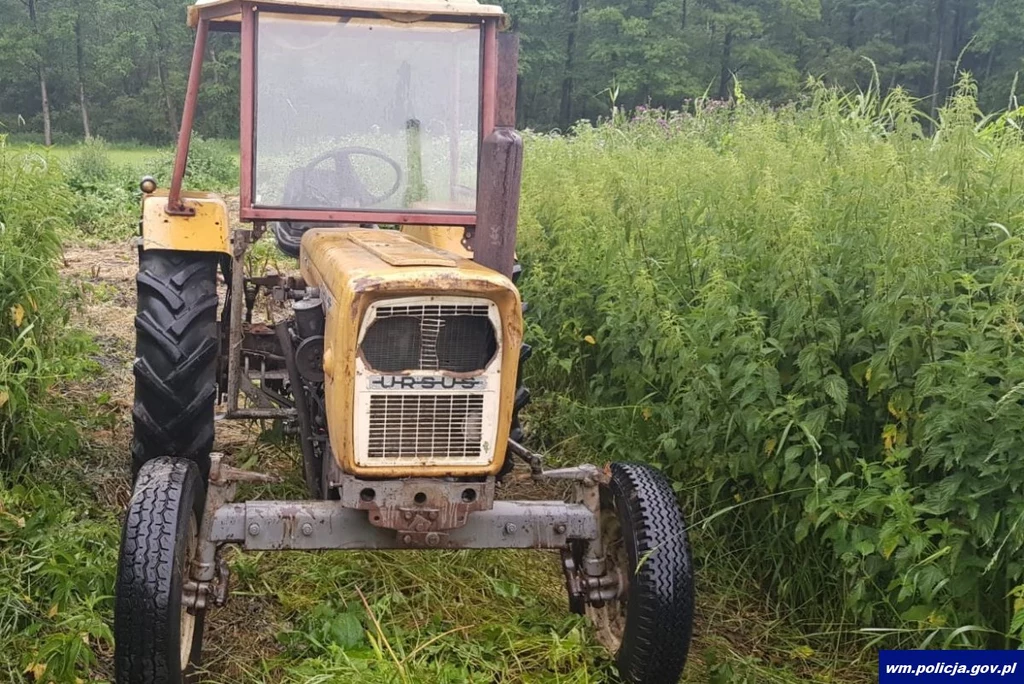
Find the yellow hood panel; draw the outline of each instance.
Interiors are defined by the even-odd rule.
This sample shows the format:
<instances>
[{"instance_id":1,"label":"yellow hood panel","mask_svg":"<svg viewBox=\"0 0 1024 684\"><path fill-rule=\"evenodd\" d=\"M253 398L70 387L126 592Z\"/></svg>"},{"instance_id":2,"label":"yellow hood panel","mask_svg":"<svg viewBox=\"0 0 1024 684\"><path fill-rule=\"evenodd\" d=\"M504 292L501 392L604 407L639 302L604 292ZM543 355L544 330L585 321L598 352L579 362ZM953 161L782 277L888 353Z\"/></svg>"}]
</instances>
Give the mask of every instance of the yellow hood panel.
<instances>
[{"instance_id":1,"label":"yellow hood panel","mask_svg":"<svg viewBox=\"0 0 1024 684\"><path fill-rule=\"evenodd\" d=\"M327 310L324 361L326 402L332 450L341 470L360 476L383 477L432 476L478 476L498 473L504 461L514 399L522 332L521 302L517 289L507 277L461 256L437 248L399 231L349 228L317 228L304 233L301 243L300 268L307 284L319 287ZM501 396L497 446L493 462L487 466L406 466L391 468L361 468L355 464L353 431L354 387L358 337L362 321L370 304L383 298L430 295L466 296L490 299L497 305L502 324L501 377Z\"/></svg>"}]
</instances>

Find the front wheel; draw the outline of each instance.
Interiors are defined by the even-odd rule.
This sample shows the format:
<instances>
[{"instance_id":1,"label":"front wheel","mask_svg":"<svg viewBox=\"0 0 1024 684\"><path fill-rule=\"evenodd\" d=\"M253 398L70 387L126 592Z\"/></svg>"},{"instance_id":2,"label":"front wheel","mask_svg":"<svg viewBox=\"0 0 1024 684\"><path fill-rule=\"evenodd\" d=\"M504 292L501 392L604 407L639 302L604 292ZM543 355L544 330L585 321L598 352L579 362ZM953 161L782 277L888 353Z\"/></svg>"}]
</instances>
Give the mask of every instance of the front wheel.
<instances>
[{"instance_id":1,"label":"front wheel","mask_svg":"<svg viewBox=\"0 0 1024 684\"><path fill-rule=\"evenodd\" d=\"M621 680L630 684L677 684L684 668L691 640L694 609L694 579L685 521L671 486L660 472L644 465L615 463L610 466L611 477L608 485L601 488L601 534L607 572L618 574L625 584L618 599L606 602L599 607L586 605L586 613L594 625L599 642L614 653Z\"/></svg>"},{"instance_id":2,"label":"front wheel","mask_svg":"<svg viewBox=\"0 0 1024 684\"><path fill-rule=\"evenodd\" d=\"M198 545L198 533L203 511L204 487L196 464L186 459L163 457L146 462L140 469L123 528L115 593L114 635L116 681L123 684L183 684L195 681L200 655L205 611L188 606L183 600L183 592Z\"/></svg>"}]
</instances>

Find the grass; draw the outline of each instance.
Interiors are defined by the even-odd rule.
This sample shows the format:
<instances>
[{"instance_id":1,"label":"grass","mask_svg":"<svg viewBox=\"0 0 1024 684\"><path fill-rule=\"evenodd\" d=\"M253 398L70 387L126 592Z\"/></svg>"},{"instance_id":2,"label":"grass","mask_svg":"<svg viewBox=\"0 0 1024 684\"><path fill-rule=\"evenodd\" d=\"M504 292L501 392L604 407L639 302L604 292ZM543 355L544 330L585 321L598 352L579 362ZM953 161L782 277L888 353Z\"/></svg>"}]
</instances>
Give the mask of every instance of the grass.
<instances>
[{"instance_id":1,"label":"grass","mask_svg":"<svg viewBox=\"0 0 1024 684\"><path fill-rule=\"evenodd\" d=\"M102 151L106 163L112 166L131 170L132 173L155 174L161 170L155 162L170 151L174 151L172 146L143 145L136 143L110 142L97 138L89 142L80 142L73 144L56 144L49 147L33 142L23 141L17 136L8 136L7 147L10 152L21 155L25 154L58 160L67 160L89 148L97 148ZM206 140L196 137L197 143L238 160L238 145L236 140Z\"/></svg>"},{"instance_id":2,"label":"grass","mask_svg":"<svg viewBox=\"0 0 1024 684\"><path fill-rule=\"evenodd\" d=\"M164 148L153 146L119 145L115 143L105 145L105 153L110 163L117 166L130 168L145 172L146 163L156 158ZM48 148L41 145L14 142L8 146L14 154L27 154L60 161L69 159L79 152L84 145L55 145Z\"/></svg>"}]
</instances>

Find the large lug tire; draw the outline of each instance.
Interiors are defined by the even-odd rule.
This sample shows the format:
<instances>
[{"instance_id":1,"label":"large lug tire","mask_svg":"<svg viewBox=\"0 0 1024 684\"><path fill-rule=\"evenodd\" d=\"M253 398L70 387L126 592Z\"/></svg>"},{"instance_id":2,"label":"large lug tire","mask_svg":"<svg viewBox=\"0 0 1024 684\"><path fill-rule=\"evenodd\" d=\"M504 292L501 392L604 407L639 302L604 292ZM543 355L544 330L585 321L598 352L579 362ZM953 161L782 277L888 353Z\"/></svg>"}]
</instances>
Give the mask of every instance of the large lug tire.
<instances>
[{"instance_id":1,"label":"large lug tire","mask_svg":"<svg viewBox=\"0 0 1024 684\"><path fill-rule=\"evenodd\" d=\"M133 409L132 472L136 475L144 463L161 456L174 456L195 461L204 482L208 476L214 435L214 406L217 389L217 359L219 352L217 316L218 300L216 274L219 255L206 253L157 250L145 250L140 253L136 325L135 396Z\"/></svg>"},{"instance_id":2,"label":"large lug tire","mask_svg":"<svg viewBox=\"0 0 1024 684\"><path fill-rule=\"evenodd\" d=\"M617 571L627 584L623 598L605 603L602 607L587 606L586 613L594 624L599 641L614 653L621 680L631 684L677 684L684 668L691 640L694 609L694 590L693 569L684 518L671 487L661 473L645 465L612 463L610 483L601 489L601 531L608 570Z\"/></svg>"},{"instance_id":3,"label":"large lug tire","mask_svg":"<svg viewBox=\"0 0 1024 684\"><path fill-rule=\"evenodd\" d=\"M139 472L123 528L115 593L114 635L116 682L123 684L183 684L197 681L205 612L184 607L182 597L184 583L188 578L191 562L196 553L205 497L204 486L195 463L186 459L164 457L147 462Z\"/></svg>"}]
</instances>

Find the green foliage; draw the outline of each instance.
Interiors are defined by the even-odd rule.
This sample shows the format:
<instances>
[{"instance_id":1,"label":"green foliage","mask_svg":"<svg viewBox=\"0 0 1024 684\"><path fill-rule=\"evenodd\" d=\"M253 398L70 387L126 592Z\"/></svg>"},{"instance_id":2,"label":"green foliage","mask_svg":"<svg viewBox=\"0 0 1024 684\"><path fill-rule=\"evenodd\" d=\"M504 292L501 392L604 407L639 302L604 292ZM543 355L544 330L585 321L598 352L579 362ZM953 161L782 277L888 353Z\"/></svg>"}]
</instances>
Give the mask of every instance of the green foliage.
<instances>
[{"instance_id":1,"label":"green foliage","mask_svg":"<svg viewBox=\"0 0 1024 684\"><path fill-rule=\"evenodd\" d=\"M531 303L528 335L539 352L530 363L528 382L547 391L534 410L533 421L551 441L570 440L609 459L642 459L656 463L691 497L700 514L695 524L736 553L777 599L810 617L840 623L921 631L915 641L1001 644L1000 635L1021 631L1008 592L1024 581L1020 552L1024 545L1024 466L1019 456L1024 435L1024 327L1024 208L1019 191L1024 165L1017 115L980 122L973 85L965 80L939 118L935 139L924 139L912 100L898 91L881 103L873 91L853 98L819 86L806 106L774 110L751 104L715 109L699 105L695 115L645 111L622 123L577 127L572 137L531 137L527 143L520 235L524 298Z\"/></svg>"},{"instance_id":2,"label":"green foliage","mask_svg":"<svg viewBox=\"0 0 1024 684\"><path fill-rule=\"evenodd\" d=\"M615 91L619 105L631 108L641 105L678 108L686 101L709 95L724 100L731 96L733 78L741 79L749 96L779 102L799 100L807 77L820 78L845 88L866 87L876 75L890 90L898 86L927 99L919 106L934 115L931 93L936 93L936 104L943 104L960 71L969 71L980 80L982 104L988 109L1005 107L1014 87L1021 54L1019 36L1024 20L1024 4L997 0L959 0L955 3L930 0L785 0L653 0L643 3L625 3L620 0L544 0L540 2L511 1L504 4L523 40L518 122L525 127L567 129L579 118L596 119L607 112L605 92Z\"/></svg>"},{"instance_id":3,"label":"green foliage","mask_svg":"<svg viewBox=\"0 0 1024 684\"><path fill-rule=\"evenodd\" d=\"M31 448L65 451L74 443L73 431L47 409L44 399L50 385L73 368L74 360L63 358L67 315L56 265L61 252L60 234L71 225L71 196L58 171L43 158L33 155L19 155L8 152L4 138L0 135L0 470L26 455Z\"/></svg>"},{"instance_id":4,"label":"green foliage","mask_svg":"<svg viewBox=\"0 0 1024 684\"><path fill-rule=\"evenodd\" d=\"M137 184L144 175L154 175L163 188L169 187L174 161L174 148L113 147L100 138L94 138L86 142L48 152L28 148L30 153L51 164L58 164L70 195L69 217L73 230L64 233L76 239L97 240L123 239L137 233L142 196ZM205 139L195 136L190 147L189 161L184 188L228 192L238 188L238 162L234 143Z\"/></svg>"},{"instance_id":5,"label":"green foliage","mask_svg":"<svg viewBox=\"0 0 1024 684\"><path fill-rule=\"evenodd\" d=\"M225 141L209 140L193 134L190 145L184 183L186 189L210 191L227 191L237 188L239 180L239 164L237 154L237 147ZM161 187L169 187L174 163L175 152L173 148L167 148L147 163L147 173L153 174Z\"/></svg>"},{"instance_id":6,"label":"green foliage","mask_svg":"<svg viewBox=\"0 0 1024 684\"><path fill-rule=\"evenodd\" d=\"M92 503L79 494L71 495L54 486L38 484L11 484L6 474L0 473L0 583L5 588L0 594L0 677L5 681L23 681L25 672L33 673L35 681L70 682L89 678L90 669L98 665L97 648L108 651L113 646L109 622L118 537L115 512L90 510Z\"/></svg>"},{"instance_id":7,"label":"green foliage","mask_svg":"<svg viewBox=\"0 0 1024 684\"><path fill-rule=\"evenodd\" d=\"M140 194L138 190L138 175L132 168L113 162L109 148L102 139L95 138L76 147L74 151L63 160L64 175L69 188L75 194L72 206L72 220L76 228L85 236L97 238L123 237L136 230L140 204Z\"/></svg>"},{"instance_id":8,"label":"green foliage","mask_svg":"<svg viewBox=\"0 0 1024 684\"><path fill-rule=\"evenodd\" d=\"M508 0L503 4L522 39L519 121L523 127L568 129L579 118L594 119L606 113L606 91L617 91L620 105L680 107L684 101L709 94L723 100L731 95L734 75L743 81L750 96L780 102L800 99L802 83L810 76L849 88L866 86L876 72L889 89L898 85L925 99L920 106L933 114L963 69L979 79L981 101L987 110L1002 108L1011 100L1024 48L1019 38L1024 27L1024 5L1018 0L653 0L635 4L616 0ZM86 138L86 117L92 133L110 140L170 144L178 132L194 35L185 25L186 0L141 6L125 0L0 0L0 130L44 141L40 76L45 77L55 144ZM211 33L201 81L196 128L204 137L237 138L240 52L236 33Z\"/></svg>"},{"instance_id":9,"label":"green foliage","mask_svg":"<svg viewBox=\"0 0 1024 684\"><path fill-rule=\"evenodd\" d=\"M317 606L311 611L301 616L299 629L282 633L279 638L284 645L301 654L329 655L335 649L348 650L364 645L365 641L364 628L362 624L362 615L338 606L331 602L326 602Z\"/></svg>"},{"instance_id":10,"label":"green foliage","mask_svg":"<svg viewBox=\"0 0 1024 684\"><path fill-rule=\"evenodd\" d=\"M549 580L554 569L546 555L507 551L491 552L335 553L304 555L299 573L294 562L281 555L265 555L260 561L262 572L243 578L252 556L239 556L233 565L243 593L251 584L258 592L272 586L290 619L277 638L286 649L281 658L263 664L263 673L252 672L246 679L291 682L354 680L370 682L482 682L506 681L599 683L609 681L610 665L604 652L589 637L583 619L566 612L562 582Z\"/></svg>"},{"instance_id":11,"label":"green foliage","mask_svg":"<svg viewBox=\"0 0 1024 684\"><path fill-rule=\"evenodd\" d=\"M37 484L29 474L34 470L56 469L55 459L68 455L78 442L74 424L54 407L48 392L54 382L80 371L82 346L67 335L68 296L55 268L61 254L60 235L70 229L74 214L74 195L51 160L38 155L12 153L0 135L0 587L0 680L21 682L27 670L38 681L73 682L97 662L92 645L98 641L109 647L111 638L106 616L112 584L113 551L116 547L116 528L108 522L90 519L89 502L69 496L55 486Z\"/></svg>"}]
</instances>

